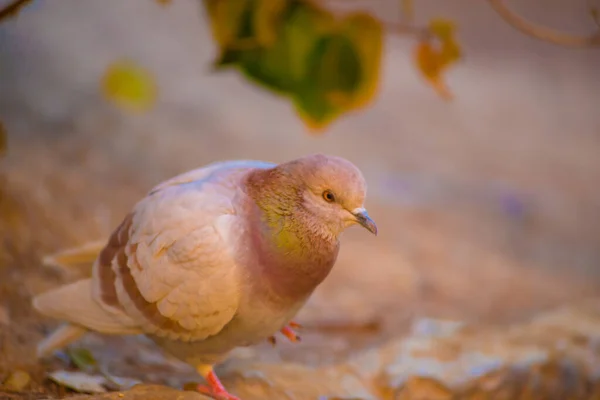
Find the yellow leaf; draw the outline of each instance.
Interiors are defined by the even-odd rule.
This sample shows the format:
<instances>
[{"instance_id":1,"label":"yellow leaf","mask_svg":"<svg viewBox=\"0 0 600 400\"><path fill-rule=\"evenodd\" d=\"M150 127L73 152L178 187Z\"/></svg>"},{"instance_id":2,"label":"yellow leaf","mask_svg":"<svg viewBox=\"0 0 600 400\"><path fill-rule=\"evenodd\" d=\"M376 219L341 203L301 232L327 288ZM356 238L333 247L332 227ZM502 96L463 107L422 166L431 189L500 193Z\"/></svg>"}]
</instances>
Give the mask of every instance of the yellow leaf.
<instances>
[{"instance_id":1,"label":"yellow leaf","mask_svg":"<svg viewBox=\"0 0 600 400\"><path fill-rule=\"evenodd\" d=\"M156 0L156 2L163 6L166 6L172 4L172 0Z\"/></svg>"},{"instance_id":2,"label":"yellow leaf","mask_svg":"<svg viewBox=\"0 0 600 400\"><path fill-rule=\"evenodd\" d=\"M217 43L220 45L221 49L225 49L237 41L245 15L250 11L249 4L249 0L203 0L209 16L212 34Z\"/></svg>"},{"instance_id":3,"label":"yellow leaf","mask_svg":"<svg viewBox=\"0 0 600 400\"><path fill-rule=\"evenodd\" d=\"M429 25L429 30L435 40L426 40L419 42L415 51L415 60L418 68L427 80L440 95L447 100L453 97L443 78L443 74L447 68L461 59L461 50L456 38L456 28L454 22L442 19L433 19Z\"/></svg>"},{"instance_id":4,"label":"yellow leaf","mask_svg":"<svg viewBox=\"0 0 600 400\"><path fill-rule=\"evenodd\" d=\"M415 54L416 62L419 69L427 79L434 79L439 73L439 65L437 56L434 50L431 45L428 41L418 43Z\"/></svg>"},{"instance_id":5,"label":"yellow leaf","mask_svg":"<svg viewBox=\"0 0 600 400\"><path fill-rule=\"evenodd\" d=\"M432 19L429 24L429 29L432 34L439 38L441 42L454 40L455 32L456 30L455 23L452 21L444 19Z\"/></svg>"},{"instance_id":6,"label":"yellow leaf","mask_svg":"<svg viewBox=\"0 0 600 400\"><path fill-rule=\"evenodd\" d=\"M443 62L436 51L427 40L418 44L415 53L415 57L418 68L435 90L445 99L451 99L452 95L442 78L441 74L444 67Z\"/></svg>"},{"instance_id":7,"label":"yellow leaf","mask_svg":"<svg viewBox=\"0 0 600 400\"><path fill-rule=\"evenodd\" d=\"M7 390L16 392L23 391L31 382L31 376L26 371L20 370L16 370L10 374L6 380L1 385Z\"/></svg>"},{"instance_id":8,"label":"yellow leaf","mask_svg":"<svg viewBox=\"0 0 600 400\"><path fill-rule=\"evenodd\" d=\"M272 45L276 41L282 25L282 16L284 12L290 4L290 0L255 0L253 11L253 21L254 33L256 41L259 45L267 47Z\"/></svg>"},{"instance_id":9,"label":"yellow leaf","mask_svg":"<svg viewBox=\"0 0 600 400\"><path fill-rule=\"evenodd\" d=\"M430 32L438 39L439 45L439 50L436 50L440 65L444 68L457 61L461 58L461 51L456 38L456 28L454 22L442 19L435 19L430 22L429 27Z\"/></svg>"},{"instance_id":10,"label":"yellow leaf","mask_svg":"<svg viewBox=\"0 0 600 400\"><path fill-rule=\"evenodd\" d=\"M460 47L457 42L453 41L448 41L443 44L440 53L440 55L446 66L454 63L460 60L462 56Z\"/></svg>"},{"instance_id":11,"label":"yellow leaf","mask_svg":"<svg viewBox=\"0 0 600 400\"><path fill-rule=\"evenodd\" d=\"M130 61L124 60L111 64L106 71L101 81L101 87L103 95L110 101L125 109L135 111L146 111L154 105L157 97L157 88L153 78L146 70Z\"/></svg>"}]
</instances>

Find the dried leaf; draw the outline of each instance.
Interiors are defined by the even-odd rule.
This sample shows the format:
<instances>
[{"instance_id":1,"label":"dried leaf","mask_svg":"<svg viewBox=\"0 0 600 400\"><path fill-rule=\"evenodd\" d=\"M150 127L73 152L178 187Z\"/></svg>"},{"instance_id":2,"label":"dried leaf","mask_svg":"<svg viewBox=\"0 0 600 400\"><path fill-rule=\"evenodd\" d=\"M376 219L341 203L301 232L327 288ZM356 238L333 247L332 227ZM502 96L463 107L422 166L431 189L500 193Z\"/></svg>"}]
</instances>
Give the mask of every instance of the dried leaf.
<instances>
[{"instance_id":1,"label":"dried leaf","mask_svg":"<svg viewBox=\"0 0 600 400\"><path fill-rule=\"evenodd\" d=\"M62 370L56 371L49 374L49 378L51 379L60 385L82 393L104 393L108 391L103 385L107 383L105 377L97 375L90 375L83 372L73 372Z\"/></svg>"},{"instance_id":2,"label":"dried leaf","mask_svg":"<svg viewBox=\"0 0 600 400\"><path fill-rule=\"evenodd\" d=\"M595 6L590 6L589 12L592 17L592 18L596 24L597 25L600 27L600 10Z\"/></svg>"},{"instance_id":3,"label":"dried leaf","mask_svg":"<svg viewBox=\"0 0 600 400\"><path fill-rule=\"evenodd\" d=\"M173 0L156 0L157 3L163 6L167 6L172 4Z\"/></svg>"},{"instance_id":4,"label":"dried leaf","mask_svg":"<svg viewBox=\"0 0 600 400\"><path fill-rule=\"evenodd\" d=\"M157 88L153 78L146 70L131 61L123 60L112 64L108 67L101 81L102 92L107 99L123 109L134 111L145 111L151 108L155 103L157 96Z\"/></svg>"},{"instance_id":5,"label":"dried leaf","mask_svg":"<svg viewBox=\"0 0 600 400\"><path fill-rule=\"evenodd\" d=\"M438 93L444 98L448 100L453 97L443 78L443 73L453 64L460 60L461 56L461 50L455 38L456 32L455 24L451 21L440 19L430 21L429 30L435 40L431 39L424 39L418 43L415 52L415 61L418 68L427 80Z\"/></svg>"},{"instance_id":6,"label":"dried leaf","mask_svg":"<svg viewBox=\"0 0 600 400\"><path fill-rule=\"evenodd\" d=\"M428 41L423 41L418 44L415 57L418 68L424 76L437 92L445 99L451 99L452 95L441 75L442 69L438 55L436 51Z\"/></svg>"}]
</instances>

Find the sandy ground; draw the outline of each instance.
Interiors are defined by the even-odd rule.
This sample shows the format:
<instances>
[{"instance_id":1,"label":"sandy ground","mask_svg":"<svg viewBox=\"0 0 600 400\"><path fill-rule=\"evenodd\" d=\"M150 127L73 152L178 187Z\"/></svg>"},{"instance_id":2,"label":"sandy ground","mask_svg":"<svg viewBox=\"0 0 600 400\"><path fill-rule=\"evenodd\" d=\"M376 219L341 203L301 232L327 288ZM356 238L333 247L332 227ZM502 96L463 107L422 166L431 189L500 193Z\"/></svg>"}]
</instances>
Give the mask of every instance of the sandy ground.
<instances>
[{"instance_id":1,"label":"sandy ground","mask_svg":"<svg viewBox=\"0 0 600 400\"><path fill-rule=\"evenodd\" d=\"M107 236L135 201L154 184L175 174L218 159L251 158L279 161L316 151L345 155L362 168L369 183L369 207L381 230L377 239L355 229L347 233L337 267L298 318L307 326L302 346L280 344L275 350L264 344L251 357L316 364L329 363L402 334L414 317L431 316L498 323L518 320L548 307L599 293L600 231L600 134L599 52L561 49L522 37L499 21L484 5L472 6L465 0L451 6L432 1L419 2L420 16L446 13L459 19L468 59L449 76L458 98L452 103L443 103L418 79L407 57L410 40L389 37L381 95L370 109L340 121L323 137L310 137L285 103L248 84L234 74L211 75L205 69L214 52L202 16L193 1L182 1L166 10L146 2L64 0L53 4L42 3L0 29L0 117L8 130L9 150L0 167L0 382L9 371L20 367L33 373L34 383L25 398L39 392L65 393L44 379L44 373L62 363L56 360L41 365L33 357L33 344L57 323L38 317L29 306L31 296L70 278L40 266L42 255ZM97 80L107 63L121 56L133 57L155 73L161 89L161 100L153 112L141 116L124 115L104 103L97 93ZM90 337L84 343L100 358L114 357L111 368L158 382L175 383L154 364L136 359L143 350L130 351L129 341ZM566 28L584 29L585 9L552 1L543 14L529 0L522 9L542 21ZM384 14L389 5L381 2L376 9Z\"/></svg>"}]
</instances>

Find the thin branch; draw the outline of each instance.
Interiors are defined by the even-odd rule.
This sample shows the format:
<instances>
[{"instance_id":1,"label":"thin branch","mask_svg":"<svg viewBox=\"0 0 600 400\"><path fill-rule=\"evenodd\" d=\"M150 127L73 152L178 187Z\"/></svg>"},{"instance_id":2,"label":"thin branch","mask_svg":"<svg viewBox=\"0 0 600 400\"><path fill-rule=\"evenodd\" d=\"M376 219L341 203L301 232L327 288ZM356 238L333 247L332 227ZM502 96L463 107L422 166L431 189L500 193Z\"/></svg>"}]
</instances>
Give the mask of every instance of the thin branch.
<instances>
[{"instance_id":1,"label":"thin branch","mask_svg":"<svg viewBox=\"0 0 600 400\"><path fill-rule=\"evenodd\" d=\"M384 27L389 31L395 34L402 35L406 35L415 36L422 39L429 39L431 36L431 32L427 27L423 27L402 23L386 21L380 21Z\"/></svg>"},{"instance_id":2,"label":"thin branch","mask_svg":"<svg viewBox=\"0 0 600 400\"><path fill-rule=\"evenodd\" d=\"M404 17L400 22L385 20L381 18L377 18L386 30L398 35L415 36L421 39L428 39L431 37L431 33L428 27L423 27L415 25L407 21L404 21ZM326 2L328 11L339 17L352 11L353 12L357 11L356 7L350 10L339 8L332 4L335 0L331 1ZM344 0L343 3L346 4L351 0Z\"/></svg>"},{"instance_id":3,"label":"thin branch","mask_svg":"<svg viewBox=\"0 0 600 400\"><path fill-rule=\"evenodd\" d=\"M0 10L0 22L15 16L22 8L33 0L16 0Z\"/></svg>"},{"instance_id":4,"label":"thin branch","mask_svg":"<svg viewBox=\"0 0 600 400\"><path fill-rule=\"evenodd\" d=\"M594 19L595 24L599 26L597 27L600 27L600 12L597 7L592 6L590 7L590 11L593 21Z\"/></svg>"},{"instance_id":5,"label":"thin branch","mask_svg":"<svg viewBox=\"0 0 600 400\"><path fill-rule=\"evenodd\" d=\"M595 47L600 46L600 29L592 34L587 36L583 36L565 33L531 22L517 14L507 7L504 0L488 0L491 7L509 24L526 35L551 43L567 47Z\"/></svg>"}]
</instances>

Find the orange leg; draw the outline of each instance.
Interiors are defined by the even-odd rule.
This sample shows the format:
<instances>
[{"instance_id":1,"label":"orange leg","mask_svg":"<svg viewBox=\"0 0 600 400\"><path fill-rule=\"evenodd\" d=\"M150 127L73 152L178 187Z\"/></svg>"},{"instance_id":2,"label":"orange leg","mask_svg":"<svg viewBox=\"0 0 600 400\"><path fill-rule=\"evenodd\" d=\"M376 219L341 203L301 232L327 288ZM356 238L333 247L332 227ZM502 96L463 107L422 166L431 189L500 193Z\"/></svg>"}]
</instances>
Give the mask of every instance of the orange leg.
<instances>
[{"instance_id":1,"label":"orange leg","mask_svg":"<svg viewBox=\"0 0 600 400\"><path fill-rule=\"evenodd\" d=\"M202 365L197 367L197 371L206 379L207 385L198 385L197 391L208 396L212 397L217 400L241 400L235 396L228 393L213 370L212 366L206 365Z\"/></svg>"},{"instance_id":2,"label":"orange leg","mask_svg":"<svg viewBox=\"0 0 600 400\"><path fill-rule=\"evenodd\" d=\"M301 337L295 332L293 328L301 328L302 326L294 321L290 321L285 327L280 330L280 334L281 333L285 336L292 342L299 342L301 341ZM276 340L275 336L271 336L267 339L272 345L276 345Z\"/></svg>"}]
</instances>

